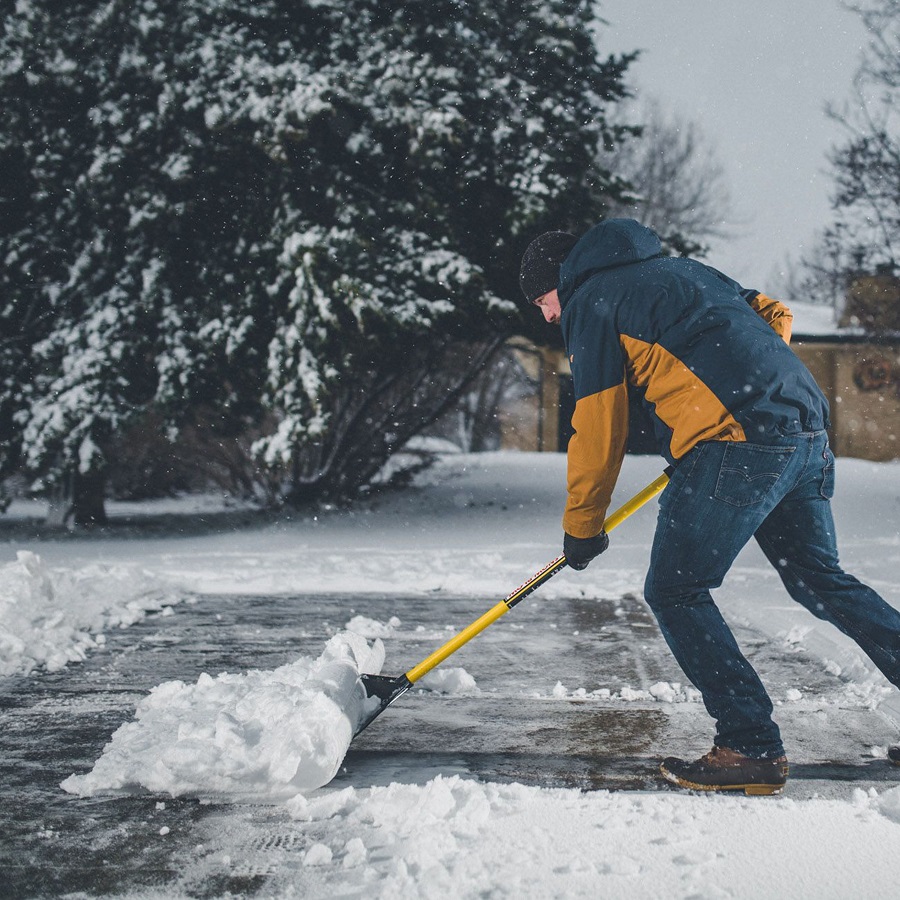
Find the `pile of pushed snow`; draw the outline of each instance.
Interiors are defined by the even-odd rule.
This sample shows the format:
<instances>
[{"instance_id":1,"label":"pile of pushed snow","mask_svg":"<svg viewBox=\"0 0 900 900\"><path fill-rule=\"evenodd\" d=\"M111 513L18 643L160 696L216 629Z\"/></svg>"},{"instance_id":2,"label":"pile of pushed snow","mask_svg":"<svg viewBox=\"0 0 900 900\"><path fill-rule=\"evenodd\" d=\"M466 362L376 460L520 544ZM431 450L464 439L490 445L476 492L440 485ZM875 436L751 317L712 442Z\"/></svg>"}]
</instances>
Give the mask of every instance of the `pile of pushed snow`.
<instances>
[{"instance_id":1,"label":"pile of pushed snow","mask_svg":"<svg viewBox=\"0 0 900 900\"><path fill-rule=\"evenodd\" d=\"M384 662L384 647L379 639L371 647L362 636L341 632L330 639L319 659L304 657L272 671L257 670L242 674L201 675L195 685L176 681L159 684L137 707L135 721L120 726L89 774L71 776L60 784L67 791L83 796L139 789L193 797L219 796L278 800L320 787L334 778L359 723L378 701L368 699L357 675L362 671L377 675Z\"/></svg>"},{"instance_id":2,"label":"pile of pushed snow","mask_svg":"<svg viewBox=\"0 0 900 900\"><path fill-rule=\"evenodd\" d=\"M144 617L148 611L162 611L179 601L180 597L157 577L135 566L107 566L93 565L73 570L49 570L35 553L19 550L16 562L0 566L0 675L27 674L37 669L57 671L73 661L83 660L88 650L104 642L104 632L110 628L127 626Z\"/></svg>"}]
</instances>

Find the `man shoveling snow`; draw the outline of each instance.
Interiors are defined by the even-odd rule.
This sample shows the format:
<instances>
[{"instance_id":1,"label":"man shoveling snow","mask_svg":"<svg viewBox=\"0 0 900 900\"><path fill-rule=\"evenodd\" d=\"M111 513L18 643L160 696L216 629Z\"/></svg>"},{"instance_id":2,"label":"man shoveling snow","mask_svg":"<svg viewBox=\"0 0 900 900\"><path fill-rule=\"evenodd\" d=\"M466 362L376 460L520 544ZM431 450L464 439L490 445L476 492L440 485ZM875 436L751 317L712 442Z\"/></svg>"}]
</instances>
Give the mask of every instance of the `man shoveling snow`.
<instances>
[{"instance_id":1,"label":"man shoveling snow","mask_svg":"<svg viewBox=\"0 0 900 900\"><path fill-rule=\"evenodd\" d=\"M671 651L717 723L713 750L693 762L668 757L660 767L666 778L683 787L765 794L780 792L789 770L771 700L713 601L709 590L719 587L741 548L754 536L794 600L853 638L892 683L900 687L900 613L839 566L830 501L834 491L834 457L827 443L828 405L812 376L789 347L791 316L784 305L694 260L664 257L658 235L632 219L612 219L599 223L579 239L565 232L548 232L532 242L523 257L519 281L527 300L538 306L548 322L561 324L575 387L574 434L568 446L568 499L564 516L564 552L569 566L580 571L609 546L603 523L624 456L628 429L628 387L637 389L652 417L661 452L676 469L661 497L659 517L644 593ZM891 760L900 765L900 746L889 750Z\"/></svg>"},{"instance_id":2,"label":"man shoveling snow","mask_svg":"<svg viewBox=\"0 0 900 900\"><path fill-rule=\"evenodd\" d=\"M523 259L521 286L549 321L562 324L574 376L577 401L568 456L569 499L564 519L564 553L432 654L400 677L379 676L384 649L370 649L362 636L338 635L318 660L240 676L201 677L196 686L160 685L138 709L137 721L121 727L90 774L66 779L65 789L86 794L136 785L169 793L286 796L325 785L335 774L354 735L435 667L566 565L581 570L608 546L607 532L665 487L644 593L676 658L718 724L713 750L693 763L671 757L662 763L663 775L680 786L763 794L780 792L787 779L787 762L767 692L736 644L708 591L720 585L739 550L754 535L795 600L854 639L892 683L900 685L900 614L838 565L830 503L834 485L834 458L826 442L827 403L809 373L789 349L790 315L785 307L692 260L664 259L657 235L632 220L608 220L578 239L559 231L540 237ZM656 417L663 453L675 467L606 519L606 511L625 451L628 380L640 390ZM891 749L891 759L900 763L900 748Z\"/></svg>"}]
</instances>

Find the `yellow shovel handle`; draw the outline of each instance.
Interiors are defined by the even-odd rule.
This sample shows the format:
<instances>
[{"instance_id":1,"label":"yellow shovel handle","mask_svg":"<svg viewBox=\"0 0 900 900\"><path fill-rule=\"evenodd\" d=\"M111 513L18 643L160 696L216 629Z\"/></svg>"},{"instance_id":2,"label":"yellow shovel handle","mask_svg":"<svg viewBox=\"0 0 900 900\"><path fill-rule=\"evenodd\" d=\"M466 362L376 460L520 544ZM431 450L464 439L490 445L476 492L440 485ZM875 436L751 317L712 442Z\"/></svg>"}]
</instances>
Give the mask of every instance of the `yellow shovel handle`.
<instances>
[{"instance_id":1,"label":"yellow shovel handle","mask_svg":"<svg viewBox=\"0 0 900 900\"><path fill-rule=\"evenodd\" d=\"M526 582L468 626L420 663L405 674L410 683L414 683L511 609L514 605L566 566L566 558L561 556L551 562ZM671 469L667 470L607 518L604 523L604 530L608 532L615 528L638 509L663 490L669 480Z\"/></svg>"},{"instance_id":2,"label":"yellow shovel handle","mask_svg":"<svg viewBox=\"0 0 900 900\"><path fill-rule=\"evenodd\" d=\"M607 518L604 523L604 529L607 533L616 527L632 514L662 491L668 483L673 469L667 468L665 472L657 478Z\"/></svg>"}]
</instances>

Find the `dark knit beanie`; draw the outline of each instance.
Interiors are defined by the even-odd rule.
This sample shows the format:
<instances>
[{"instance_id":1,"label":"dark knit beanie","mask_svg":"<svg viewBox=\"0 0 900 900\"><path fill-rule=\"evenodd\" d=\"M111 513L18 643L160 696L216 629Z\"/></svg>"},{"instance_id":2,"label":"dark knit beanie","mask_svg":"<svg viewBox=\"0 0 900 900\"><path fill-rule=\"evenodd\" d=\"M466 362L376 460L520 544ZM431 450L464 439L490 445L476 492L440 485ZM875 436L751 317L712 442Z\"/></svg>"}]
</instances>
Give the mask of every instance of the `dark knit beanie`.
<instances>
[{"instance_id":1,"label":"dark knit beanie","mask_svg":"<svg viewBox=\"0 0 900 900\"><path fill-rule=\"evenodd\" d=\"M560 266L565 260L577 242L577 237L567 232L554 231L544 233L530 243L523 256L520 268L520 286L527 300L531 302L558 287Z\"/></svg>"}]
</instances>

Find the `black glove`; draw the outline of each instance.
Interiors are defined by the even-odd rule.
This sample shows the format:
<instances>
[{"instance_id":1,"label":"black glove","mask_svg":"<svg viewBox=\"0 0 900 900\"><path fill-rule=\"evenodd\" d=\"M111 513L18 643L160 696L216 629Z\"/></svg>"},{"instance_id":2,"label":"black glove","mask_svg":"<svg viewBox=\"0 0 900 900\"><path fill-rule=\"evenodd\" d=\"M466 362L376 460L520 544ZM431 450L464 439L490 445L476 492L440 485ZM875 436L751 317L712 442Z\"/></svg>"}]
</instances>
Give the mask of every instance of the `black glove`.
<instances>
[{"instance_id":1,"label":"black glove","mask_svg":"<svg viewBox=\"0 0 900 900\"><path fill-rule=\"evenodd\" d=\"M564 538L564 552L568 565L572 568L579 571L585 569L594 558L604 552L609 547L609 540L605 531L601 531L598 535L588 538L578 538L565 533Z\"/></svg>"}]
</instances>

